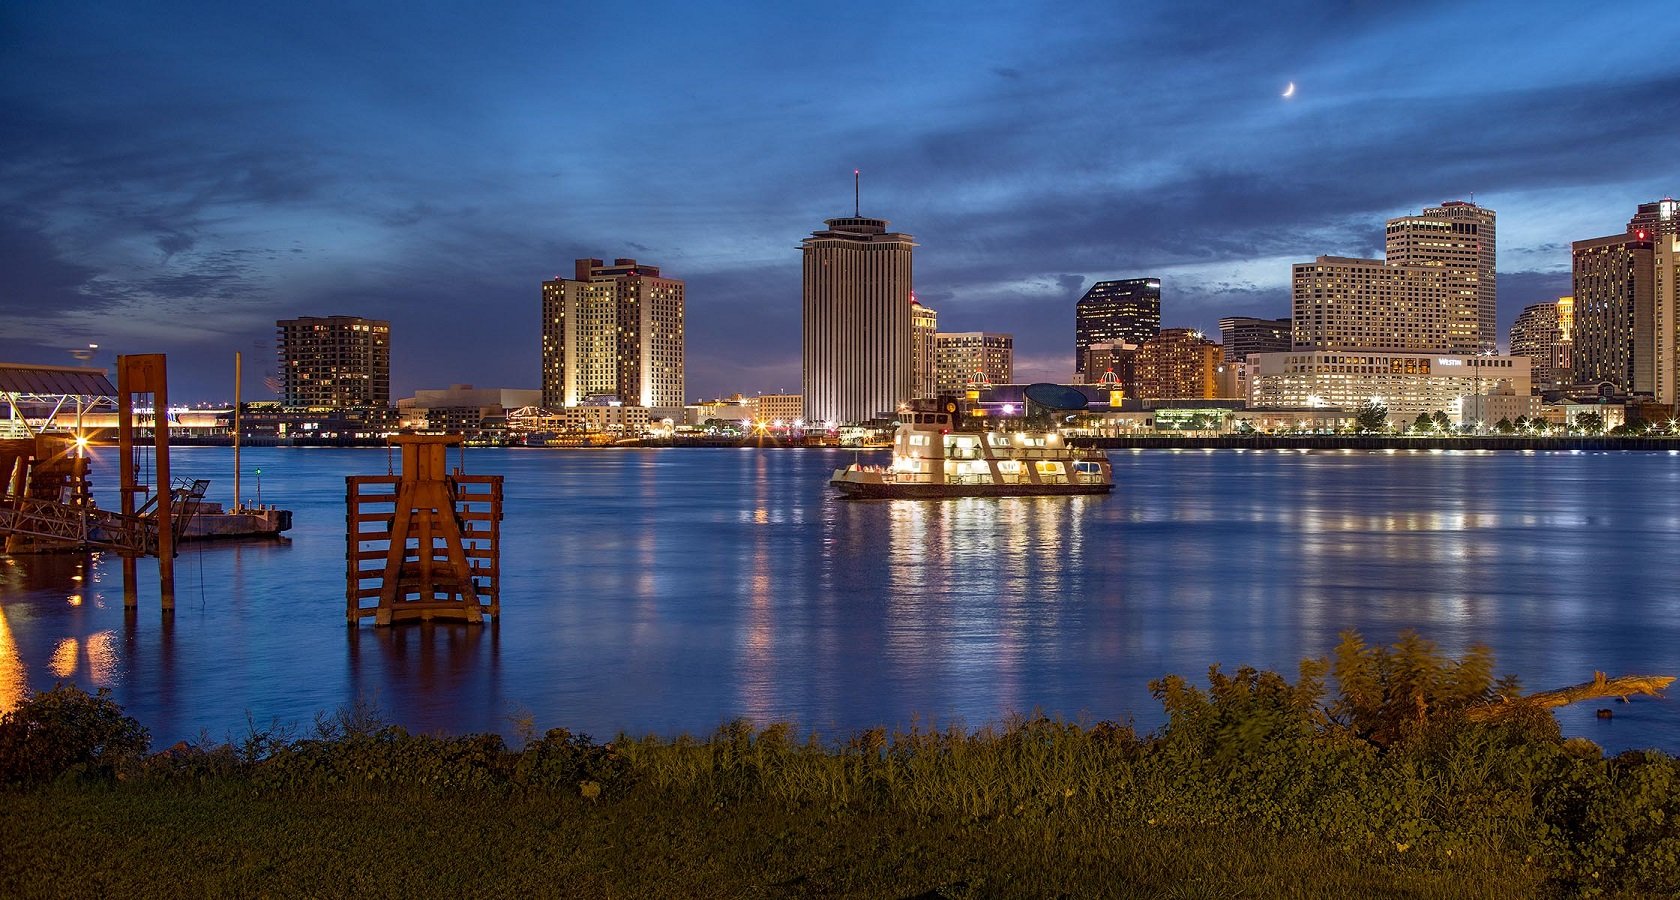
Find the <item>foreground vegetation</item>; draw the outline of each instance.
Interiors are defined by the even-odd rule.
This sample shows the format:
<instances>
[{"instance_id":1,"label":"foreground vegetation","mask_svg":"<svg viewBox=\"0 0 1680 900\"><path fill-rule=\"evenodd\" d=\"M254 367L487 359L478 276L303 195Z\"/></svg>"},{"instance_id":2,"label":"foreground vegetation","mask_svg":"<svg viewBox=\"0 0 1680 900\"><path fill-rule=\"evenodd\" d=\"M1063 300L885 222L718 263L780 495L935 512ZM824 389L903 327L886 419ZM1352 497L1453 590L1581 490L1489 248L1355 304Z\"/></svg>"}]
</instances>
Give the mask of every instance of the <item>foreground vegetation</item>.
<instances>
[{"instance_id":1,"label":"foreground vegetation","mask_svg":"<svg viewBox=\"0 0 1680 900\"><path fill-rule=\"evenodd\" d=\"M799 896L1477 897L1680 896L1680 759L1651 751L1606 758L1590 741L1562 739L1548 711L1523 701L1513 681L1495 682L1486 651L1447 661L1415 635L1390 648L1372 648L1350 634L1331 659L1306 661L1294 682L1272 672L1211 670L1205 689L1171 676L1151 685L1169 717L1160 732L1142 736L1126 725L1019 718L992 729L861 733L840 744L796 736L787 725L729 724L707 739L623 738L605 745L561 730L529 736L514 751L498 736L413 736L356 708L319 720L309 738L254 730L238 741L147 754L146 733L108 699L63 687L32 697L0 722L0 896L352 895Z\"/></svg>"}]
</instances>

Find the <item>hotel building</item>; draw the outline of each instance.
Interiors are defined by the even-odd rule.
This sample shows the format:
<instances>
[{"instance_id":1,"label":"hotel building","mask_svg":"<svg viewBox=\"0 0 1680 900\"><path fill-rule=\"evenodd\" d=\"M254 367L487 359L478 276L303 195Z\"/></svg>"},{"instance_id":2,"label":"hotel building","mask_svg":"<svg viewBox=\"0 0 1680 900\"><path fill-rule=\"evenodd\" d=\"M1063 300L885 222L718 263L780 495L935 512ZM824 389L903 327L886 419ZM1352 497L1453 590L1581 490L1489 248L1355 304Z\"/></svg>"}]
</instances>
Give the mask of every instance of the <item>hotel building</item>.
<instances>
[{"instance_id":1,"label":"hotel building","mask_svg":"<svg viewBox=\"0 0 1680 900\"><path fill-rule=\"evenodd\" d=\"M934 398L937 394L937 382L935 368L935 353L937 328L937 311L922 304L917 300L911 299L912 347L913 397L920 399Z\"/></svg>"},{"instance_id":2,"label":"hotel building","mask_svg":"<svg viewBox=\"0 0 1680 900\"><path fill-rule=\"evenodd\" d=\"M1013 337L1009 334L976 332L937 333L935 347L936 395L960 393L977 378L988 384L1009 384L1014 382L1013 363Z\"/></svg>"},{"instance_id":3,"label":"hotel building","mask_svg":"<svg viewBox=\"0 0 1680 900\"><path fill-rule=\"evenodd\" d=\"M1532 392L1530 362L1528 357L1362 351L1311 351L1298 349L1289 352L1253 354L1248 359L1249 405L1268 408L1306 408L1331 407L1350 410L1373 400L1388 407L1390 422L1409 423L1419 414L1445 413L1456 422L1463 423L1467 399L1508 390L1524 398Z\"/></svg>"},{"instance_id":4,"label":"hotel building","mask_svg":"<svg viewBox=\"0 0 1680 900\"><path fill-rule=\"evenodd\" d=\"M558 277L542 284L542 322L543 406L554 410L609 398L627 406L675 408L683 406L685 317L684 281L663 277L658 267L638 264L634 259L618 258L609 266L599 259L577 259L573 279Z\"/></svg>"},{"instance_id":5,"label":"hotel building","mask_svg":"<svg viewBox=\"0 0 1680 900\"><path fill-rule=\"evenodd\" d=\"M1637 231L1572 243L1575 381L1579 383L1609 383L1620 393L1654 393L1656 344L1654 298L1654 242L1649 232Z\"/></svg>"},{"instance_id":6,"label":"hotel building","mask_svg":"<svg viewBox=\"0 0 1680 900\"><path fill-rule=\"evenodd\" d=\"M1161 310L1161 280L1156 277L1096 282L1076 304L1076 381L1085 381L1091 378L1084 370L1087 352L1091 345L1100 343L1140 345L1160 332Z\"/></svg>"},{"instance_id":7,"label":"hotel building","mask_svg":"<svg viewBox=\"0 0 1680 900\"><path fill-rule=\"evenodd\" d=\"M281 402L283 406L342 409L390 406L390 322L351 316L327 316L279 320L276 324L281 387Z\"/></svg>"},{"instance_id":8,"label":"hotel building","mask_svg":"<svg viewBox=\"0 0 1680 900\"><path fill-rule=\"evenodd\" d=\"M1311 262L1293 266L1292 292L1293 350L1355 350L1436 352L1470 354L1478 352L1476 297L1457 288L1452 271L1441 267L1401 265L1384 260L1322 256Z\"/></svg>"},{"instance_id":9,"label":"hotel building","mask_svg":"<svg viewBox=\"0 0 1680 900\"><path fill-rule=\"evenodd\" d=\"M915 391L912 314L912 235L888 231L888 220L857 216L825 220L825 227L803 240L802 389L806 418L813 421L860 422L895 412L899 404L912 398Z\"/></svg>"},{"instance_id":10,"label":"hotel building","mask_svg":"<svg viewBox=\"0 0 1680 900\"><path fill-rule=\"evenodd\" d=\"M1449 305L1454 311L1468 309L1471 314L1467 322L1454 321L1454 342L1443 346L1458 352L1490 354L1497 353L1496 212L1465 201L1451 201L1424 210L1422 215L1395 218L1386 223L1386 262L1401 266L1438 268L1445 271ZM1469 335L1456 333L1459 327L1469 328Z\"/></svg>"}]
</instances>

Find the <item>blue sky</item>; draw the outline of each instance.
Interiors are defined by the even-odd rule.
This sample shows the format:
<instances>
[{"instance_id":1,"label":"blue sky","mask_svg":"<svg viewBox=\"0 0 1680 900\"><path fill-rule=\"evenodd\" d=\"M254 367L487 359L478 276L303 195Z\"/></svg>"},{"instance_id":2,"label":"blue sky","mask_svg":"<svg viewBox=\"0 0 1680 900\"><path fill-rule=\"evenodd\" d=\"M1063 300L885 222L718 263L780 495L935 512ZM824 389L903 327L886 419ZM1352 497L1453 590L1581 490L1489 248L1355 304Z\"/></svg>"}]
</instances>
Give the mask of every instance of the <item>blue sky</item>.
<instances>
[{"instance_id":1,"label":"blue sky","mask_svg":"<svg viewBox=\"0 0 1680 900\"><path fill-rule=\"evenodd\" d=\"M176 397L225 399L235 349L259 372L272 365L273 320L296 315L358 314L392 319L394 392L467 381L483 386L537 386L539 285L582 256L632 256L688 281L689 395L799 389L799 238L851 208L851 169L863 169L863 210L917 236L915 287L948 329L1013 331L1021 377L1062 379L1071 361L1073 302L1093 280L1162 276L1164 325L1213 329L1222 314L1287 315L1289 263L1322 254L1380 254L1383 219L1469 195L1499 212L1501 335L1521 307L1568 292L1568 242L1620 231L1636 204L1680 191L1680 19L1659 4L1314 2L1296 3L812 4L460 3L349 4L13 3L0 6L0 360L69 363L66 349L93 341L112 352L169 352Z\"/></svg>"}]
</instances>

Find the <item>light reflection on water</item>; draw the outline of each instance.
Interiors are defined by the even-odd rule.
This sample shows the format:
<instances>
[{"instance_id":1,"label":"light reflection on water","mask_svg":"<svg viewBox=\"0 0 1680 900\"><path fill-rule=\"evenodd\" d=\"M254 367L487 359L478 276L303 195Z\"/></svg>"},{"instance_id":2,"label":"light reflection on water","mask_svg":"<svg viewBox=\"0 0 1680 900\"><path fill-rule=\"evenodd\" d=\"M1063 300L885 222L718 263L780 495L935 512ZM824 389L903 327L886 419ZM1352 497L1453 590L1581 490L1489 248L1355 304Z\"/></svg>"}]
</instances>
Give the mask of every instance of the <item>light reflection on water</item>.
<instances>
[{"instance_id":1,"label":"light reflection on water","mask_svg":"<svg viewBox=\"0 0 1680 900\"><path fill-rule=\"evenodd\" d=\"M343 623L343 475L385 471L382 451L248 450L246 469L262 467L264 498L293 508L298 526L289 542L189 546L177 562L178 612L166 623L157 610L154 565L142 564L141 611L125 616L114 559L63 556L0 558L0 709L60 679L107 687L163 741L239 732L248 719L309 724L315 715L363 698L414 730L507 730L516 716L593 733L707 731L728 718L790 719L832 735L878 724L995 720L1012 710L1159 721L1145 684L1168 671L1199 678L1212 661L1293 670L1302 655L1326 653L1346 627L1383 641L1416 627L1452 653L1482 641L1533 689L1585 681L1595 669L1680 674L1680 556L1672 551L1680 470L1670 454L1114 453L1118 487L1112 497L973 499L938 502L842 502L825 492L823 479L852 453L801 451L468 451L469 469L508 476L501 625L348 629ZM1680 716L1668 701L1619 706L1611 723L1594 720L1591 705L1565 713L1565 727L1616 748L1646 744L1680 750ZM176 469L227 485L228 451L195 447L176 451Z\"/></svg>"}]
</instances>

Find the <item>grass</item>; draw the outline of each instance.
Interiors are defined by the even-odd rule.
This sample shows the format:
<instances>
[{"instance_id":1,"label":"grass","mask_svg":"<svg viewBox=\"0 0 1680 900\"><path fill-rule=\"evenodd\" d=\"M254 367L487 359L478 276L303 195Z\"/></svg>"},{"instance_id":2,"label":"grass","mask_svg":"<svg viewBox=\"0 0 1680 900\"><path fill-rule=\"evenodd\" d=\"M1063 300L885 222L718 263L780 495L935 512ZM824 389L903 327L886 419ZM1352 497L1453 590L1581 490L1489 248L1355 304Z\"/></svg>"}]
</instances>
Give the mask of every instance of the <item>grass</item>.
<instances>
[{"instance_id":1,"label":"grass","mask_svg":"<svg viewBox=\"0 0 1680 900\"><path fill-rule=\"evenodd\" d=\"M610 804L571 798L441 797L402 791L332 790L254 796L247 786L229 782L194 788L167 785L67 786L8 798L0 823L0 893L8 897L808 897L972 897L1305 898L1328 897L1511 898L1540 895L1542 880L1516 860L1488 855L1443 863L1416 863L1396 853L1374 855L1249 829L1075 828L1049 818L969 820L840 807L814 808L761 800L717 808L648 790Z\"/></svg>"}]
</instances>

